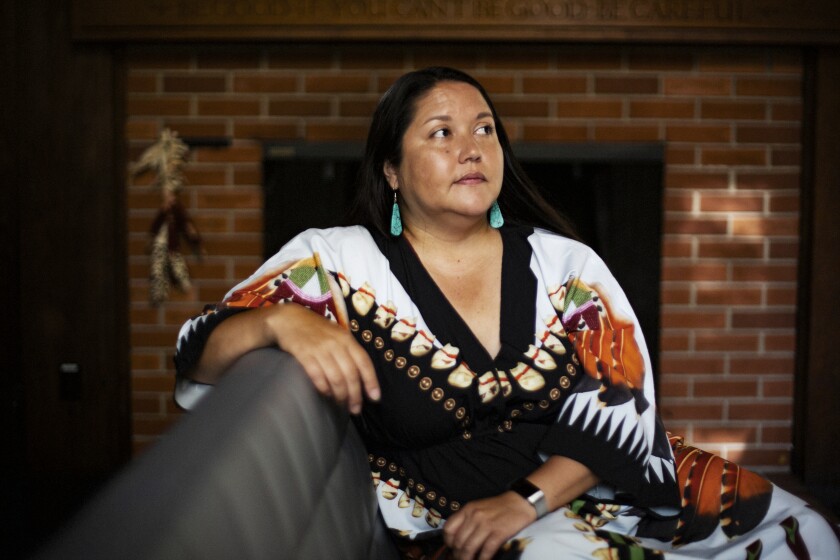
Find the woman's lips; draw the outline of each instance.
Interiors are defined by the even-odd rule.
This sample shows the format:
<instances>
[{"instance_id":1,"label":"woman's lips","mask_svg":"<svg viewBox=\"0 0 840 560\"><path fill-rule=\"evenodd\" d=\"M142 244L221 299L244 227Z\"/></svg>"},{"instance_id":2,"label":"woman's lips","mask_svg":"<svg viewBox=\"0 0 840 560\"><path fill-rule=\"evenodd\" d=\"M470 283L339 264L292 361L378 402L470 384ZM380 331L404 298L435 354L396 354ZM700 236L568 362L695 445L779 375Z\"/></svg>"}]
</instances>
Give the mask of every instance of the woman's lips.
<instances>
[{"instance_id":1,"label":"woman's lips","mask_svg":"<svg viewBox=\"0 0 840 560\"><path fill-rule=\"evenodd\" d=\"M455 182L455 183L468 185L480 183L486 181L485 177L482 173L470 173L463 176Z\"/></svg>"}]
</instances>

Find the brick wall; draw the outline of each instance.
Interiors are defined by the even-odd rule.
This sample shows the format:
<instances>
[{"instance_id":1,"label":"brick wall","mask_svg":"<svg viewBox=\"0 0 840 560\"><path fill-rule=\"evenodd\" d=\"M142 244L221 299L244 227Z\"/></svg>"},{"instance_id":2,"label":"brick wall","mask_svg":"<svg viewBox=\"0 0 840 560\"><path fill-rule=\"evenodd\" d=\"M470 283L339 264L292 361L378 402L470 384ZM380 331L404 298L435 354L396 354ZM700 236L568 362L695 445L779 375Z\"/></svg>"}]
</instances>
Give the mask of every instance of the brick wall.
<instances>
[{"instance_id":1,"label":"brick wall","mask_svg":"<svg viewBox=\"0 0 840 560\"><path fill-rule=\"evenodd\" d=\"M195 286L191 294L174 294L169 302L155 309L148 304L148 229L161 199L148 177L128 178L134 444L138 450L156 438L179 414L171 400L173 347L179 325L256 268L261 263L261 140L363 140L377 97L405 70L433 64L455 65L475 75L492 94L513 140L558 142L601 141L607 142L660 141L666 142L665 211L663 257L660 408L666 427L703 447L765 471L788 470L791 439L798 234L802 62L798 50L750 48L535 45L351 45L338 47L316 45L134 47L129 52L127 139L131 161L167 126L184 136L231 137L230 147L195 149L186 170L188 184L181 195L205 238L207 255L203 262L190 261Z\"/></svg>"}]
</instances>

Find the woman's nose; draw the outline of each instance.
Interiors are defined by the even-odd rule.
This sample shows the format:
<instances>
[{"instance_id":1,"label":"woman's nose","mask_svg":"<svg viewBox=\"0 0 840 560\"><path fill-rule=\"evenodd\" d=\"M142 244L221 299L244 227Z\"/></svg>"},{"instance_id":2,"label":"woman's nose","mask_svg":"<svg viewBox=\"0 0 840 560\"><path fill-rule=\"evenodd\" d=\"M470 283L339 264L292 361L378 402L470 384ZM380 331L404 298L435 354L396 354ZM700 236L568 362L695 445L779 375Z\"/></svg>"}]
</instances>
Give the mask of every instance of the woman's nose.
<instances>
[{"instance_id":1,"label":"woman's nose","mask_svg":"<svg viewBox=\"0 0 840 560\"><path fill-rule=\"evenodd\" d=\"M476 139L468 136L464 141L460 151L459 158L461 162L476 161L481 159L481 151Z\"/></svg>"}]
</instances>

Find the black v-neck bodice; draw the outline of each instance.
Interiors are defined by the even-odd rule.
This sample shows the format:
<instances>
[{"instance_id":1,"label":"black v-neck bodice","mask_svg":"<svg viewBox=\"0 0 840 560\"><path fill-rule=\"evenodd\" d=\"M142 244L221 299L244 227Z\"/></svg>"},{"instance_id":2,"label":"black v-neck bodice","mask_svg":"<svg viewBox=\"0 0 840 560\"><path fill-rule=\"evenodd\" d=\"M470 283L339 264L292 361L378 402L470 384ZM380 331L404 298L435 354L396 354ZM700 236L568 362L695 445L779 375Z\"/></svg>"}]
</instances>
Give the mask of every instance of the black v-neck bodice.
<instances>
[{"instance_id":1,"label":"black v-neck bodice","mask_svg":"<svg viewBox=\"0 0 840 560\"><path fill-rule=\"evenodd\" d=\"M474 371L481 372L496 368L505 369L512 367L533 340L535 320L535 309L532 303L536 294L536 280L530 268L531 249L526 237L532 232L531 228L505 226L499 229L503 244L500 320L500 352L494 357L490 355L470 328L434 281L405 237L385 238L380 235L374 235L380 249L389 261L392 272L404 288L421 313L425 322L438 338L449 342L459 348L464 360Z\"/></svg>"}]
</instances>

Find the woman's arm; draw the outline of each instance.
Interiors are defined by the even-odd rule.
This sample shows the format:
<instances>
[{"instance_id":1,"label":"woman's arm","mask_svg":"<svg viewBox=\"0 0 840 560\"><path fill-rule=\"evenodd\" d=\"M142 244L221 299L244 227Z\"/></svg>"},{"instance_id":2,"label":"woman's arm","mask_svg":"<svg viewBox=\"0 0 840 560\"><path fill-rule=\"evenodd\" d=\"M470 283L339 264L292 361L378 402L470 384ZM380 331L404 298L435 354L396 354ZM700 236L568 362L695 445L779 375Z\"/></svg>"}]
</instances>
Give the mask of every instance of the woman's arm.
<instances>
[{"instance_id":1,"label":"woman's arm","mask_svg":"<svg viewBox=\"0 0 840 560\"><path fill-rule=\"evenodd\" d=\"M379 386L371 360L349 332L337 324L297 304L277 304L236 314L223 321L211 332L197 365L187 376L200 383L214 384L239 357L252 350L265 347L276 346L292 355L299 361L319 392L343 404L354 414L360 412L363 399L362 389L371 400L379 400Z\"/></svg>"},{"instance_id":2,"label":"woman's arm","mask_svg":"<svg viewBox=\"0 0 840 560\"><path fill-rule=\"evenodd\" d=\"M537 519L536 509L524 498L511 490L497 496L470 502L448 519L444 527L444 543L452 548L458 560L489 560L507 540ZM599 480L586 466L574 460L560 456L552 456L541 466L528 476L528 480L544 492L549 511L553 511L567 504L597 484Z\"/></svg>"}]
</instances>

